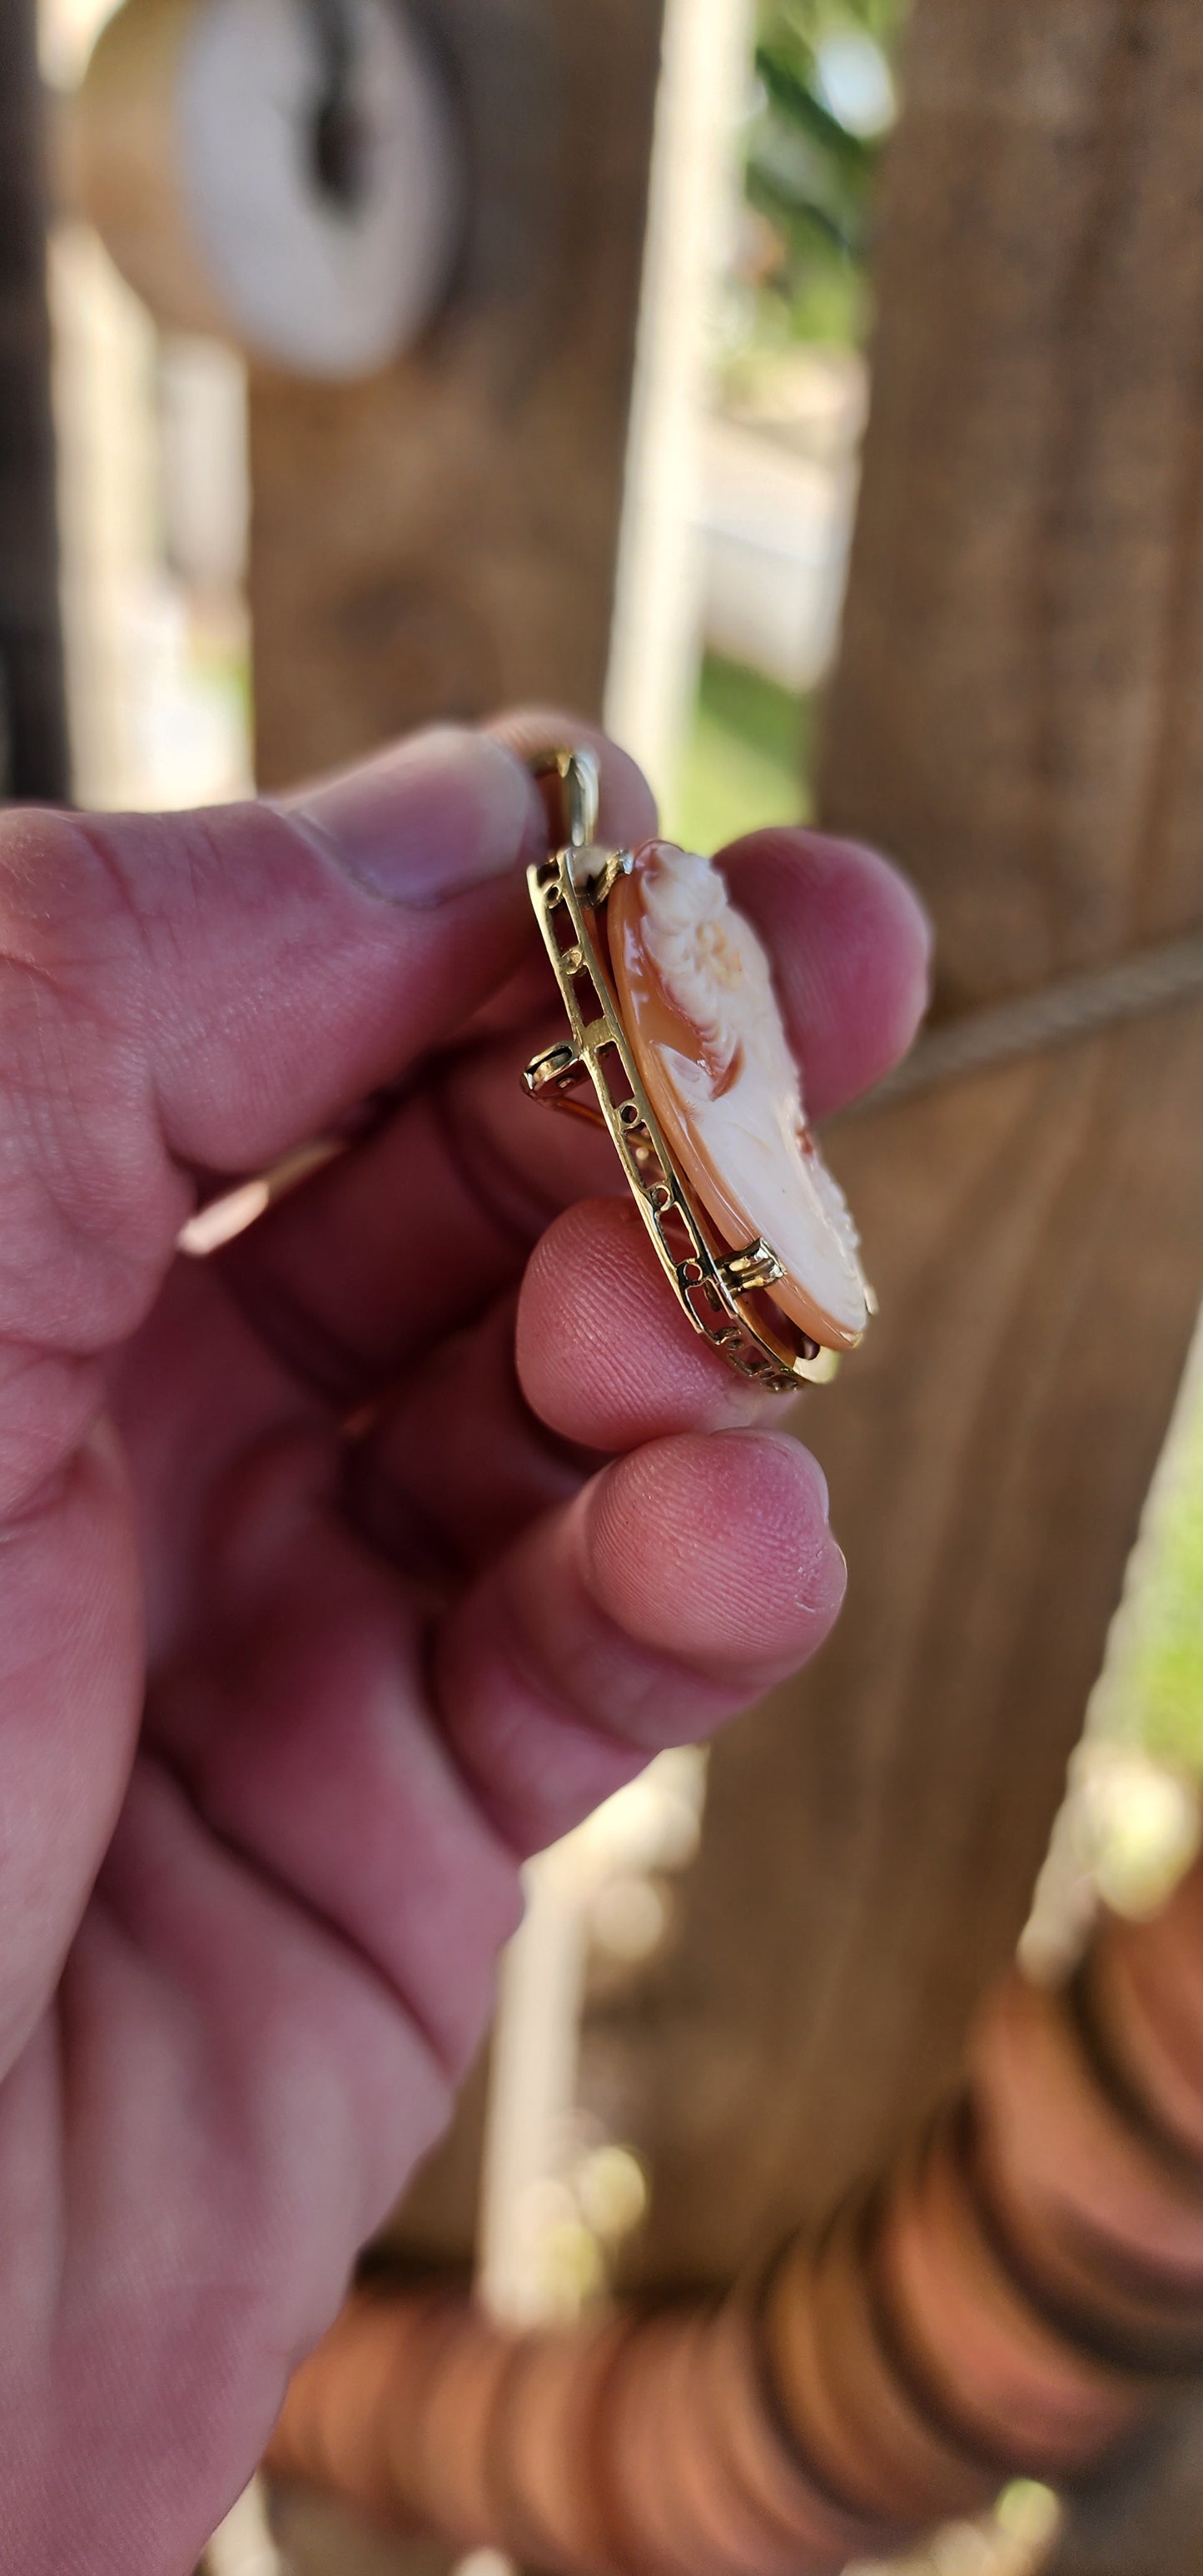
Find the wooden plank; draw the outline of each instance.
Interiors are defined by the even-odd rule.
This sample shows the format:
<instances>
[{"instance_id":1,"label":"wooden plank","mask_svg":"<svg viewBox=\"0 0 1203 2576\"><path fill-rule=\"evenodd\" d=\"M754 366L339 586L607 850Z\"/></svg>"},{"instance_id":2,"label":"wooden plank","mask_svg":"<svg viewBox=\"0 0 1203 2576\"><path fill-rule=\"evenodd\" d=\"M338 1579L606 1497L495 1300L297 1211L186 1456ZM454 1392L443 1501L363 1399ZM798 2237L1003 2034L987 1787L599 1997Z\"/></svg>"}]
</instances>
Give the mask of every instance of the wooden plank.
<instances>
[{"instance_id":1,"label":"wooden plank","mask_svg":"<svg viewBox=\"0 0 1203 2576\"><path fill-rule=\"evenodd\" d=\"M818 1665L716 1746L702 1847L678 1947L658 1982L588 2035L589 2104L645 2149L653 2175L652 2223L639 2260L660 2276L729 2278L757 2242L826 2207L853 2173L875 2161L948 2080L972 2002L1019 1932L1186 1349L1203 1262L1203 1184L1197 1144L1203 1039L1202 1008L848 1127L836 1156L863 1218L883 1308L870 1340L835 1388L807 1403L804 1426L831 1480L834 1521L853 1569L845 1620Z\"/></svg>"},{"instance_id":2,"label":"wooden plank","mask_svg":"<svg viewBox=\"0 0 1203 2576\"><path fill-rule=\"evenodd\" d=\"M568 10L549 0L446 0L437 17L465 111L473 199L459 285L451 307L415 355L374 380L352 387L305 385L259 371L252 387L253 538L250 576L259 775L266 786L353 755L407 726L432 718L469 717L506 700L548 698L596 711L605 680L659 45L661 0L599 0Z\"/></svg>"},{"instance_id":3,"label":"wooden plank","mask_svg":"<svg viewBox=\"0 0 1203 2576\"><path fill-rule=\"evenodd\" d=\"M380 377L357 386L308 385L256 369L251 383L252 531L250 568L257 772L266 787L347 759L422 721L472 717L506 701L543 699L600 713L608 655L659 53L661 0L598 0L567 10L550 0L442 0L436 32L450 59L466 123L473 196L458 288L451 307L415 354ZM469 2081L452 2134L422 2170L388 2236L395 2252L461 2264L471 2259L477 2212L485 2066ZM281 2539L297 2572L357 2568L431 2576L448 2558L420 2541L377 2538L319 2499L281 2497Z\"/></svg>"},{"instance_id":4,"label":"wooden plank","mask_svg":"<svg viewBox=\"0 0 1203 2576\"><path fill-rule=\"evenodd\" d=\"M50 404L41 103L36 56L36 16L33 0L4 0L0 10L0 797L63 799L69 791L69 770L59 618L54 449Z\"/></svg>"},{"instance_id":5,"label":"wooden plank","mask_svg":"<svg viewBox=\"0 0 1203 2576\"><path fill-rule=\"evenodd\" d=\"M465 115L474 199L454 303L417 352L384 375L358 386L307 385L256 369L250 388L253 508L250 574L258 776L267 787L349 758L414 723L476 715L505 701L543 699L600 712L608 654L660 44L661 0L598 0L567 12L550 0L446 0L436 21ZM482 2059L465 2089L453 2131L420 2172L385 2240L397 2256L468 2265L475 2238L486 2067ZM352 2562L343 2522L309 2500L289 2499L286 2544L299 2569ZM388 2565L426 2566L397 2543Z\"/></svg>"},{"instance_id":6,"label":"wooden plank","mask_svg":"<svg viewBox=\"0 0 1203 2576\"><path fill-rule=\"evenodd\" d=\"M1172 2402L1163 2421L1126 2451L1106 2477L1073 2500L1060 2544L1049 2559L1044 2576L1156 2576L1198 2576L1203 2563L1203 2389L1196 2388Z\"/></svg>"},{"instance_id":7,"label":"wooden plank","mask_svg":"<svg viewBox=\"0 0 1203 2576\"><path fill-rule=\"evenodd\" d=\"M950 2072L971 2004L1018 1931L1185 1353L1203 1273L1203 1182L1198 1151L1203 1009L1187 1007L846 1126L835 1153L861 1213L884 1312L864 1353L807 1413L854 1570L847 1620L818 1667L719 1746L703 1847L675 1944L654 1972L590 2019L585 2096L652 2164L653 2210L631 2271L726 2278L756 2243L829 2197L930 2101ZM1203 438L1203 215L1197 176L1203 18L1178 0L918 0L883 214L876 391L843 660L830 711L823 805L831 822L897 847L924 886L941 931L940 1009L954 1012L1203 920L1199 533ZM298 573L292 598L311 671L262 710L265 774L354 748L405 710L479 704L512 602L544 597L541 541L521 582L456 554L443 474L415 436L405 500L441 531L444 561L390 499L382 520L381 587L369 582L369 532L349 523L357 580ZM323 397L258 389L256 434L294 422L310 494L323 487ZM403 408L399 375L365 394L354 455L380 455ZM450 396L442 420L478 501L497 488ZM267 602L283 654L287 577ZM1090 2568L1086 2522L1062 2563ZM529 484L517 477L518 524L535 525Z\"/></svg>"},{"instance_id":8,"label":"wooden plank","mask_svg":"<svg viewBox=\"0 0 1203 2576\"><path fill-rule=\"evenodd\" d=\"M1019 1932L1186 1351L1203 1277L1203 1006L1191 1006L846 1124L833 1149L863 1223L883 1311L864 1350L805 1414L853 1570L845 1622L817 1666L716 1748L702 1850L672 1956L591 2024L585 2060L588 2101L649 2156L654 2200L633 2270L648 2278L727 2276L773 2230L818 2209L930 2102L950 2074L972 2002ZM1203 14L1174 0L917 0L881 219L875 394L843 652L828 717L822 808L831 824L899 849L933 906L940 942L939 1009L957 1011L1203 921L1200 491L1203 474L1203 205L1196 168L1203 97Z\"/></svg>"},{"instance_id":9,"label":"wooden plank","mask_svg":"<svg viewBox=\"0 0 1203 2576\"><path fill-rule=\"evenodd\" d=\"M1203 105L1203 23L1184 0L920 0L905 75L908 112L882 205L874 402L841 665L829 712L823 804L831 825L879 838L913 868L940 922L940 1006L951 1011L1199 922L1203 487L1203 215L1194 160Z\"/></svg>"},{"instance_id":10,"label":"wooden plank","mask_svg":"<svg viewBox=\"0 0 1203 2576\"><path fill-rule=\"evenodd\" d=\"M296 2490L282 2490L275 2499L271 2522L282 2554L281 2576L448 2576L457 2556L448 2546L413 2535L381 2531L333 2501ZM247 2576L261 2576L254 2569Z\"/></svg>"}]
</instances>

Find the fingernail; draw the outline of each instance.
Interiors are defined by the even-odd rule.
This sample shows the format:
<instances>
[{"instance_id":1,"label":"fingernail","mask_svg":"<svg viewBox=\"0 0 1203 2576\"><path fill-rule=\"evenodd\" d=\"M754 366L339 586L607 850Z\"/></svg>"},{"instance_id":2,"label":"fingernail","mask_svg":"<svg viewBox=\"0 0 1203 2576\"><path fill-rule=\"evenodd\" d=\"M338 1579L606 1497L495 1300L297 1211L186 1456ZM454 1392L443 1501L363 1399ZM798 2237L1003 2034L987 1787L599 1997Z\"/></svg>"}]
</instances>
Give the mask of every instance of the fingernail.
<instances>
[{"instance_id":1,"label":"fingernail","mask_svg":"<svg viewBox=\"0 0 1203 2576\"><path fill-rule=\"evenodd\" d=\"M490 738L467 728L446 726L425 731L374 758L281 801L291 820L321 840L322 847L372 892L392 902L421 907L432 905L513 869L537 849L540 812L535 784L520 759Z\"/></svg>"}]
</instances>

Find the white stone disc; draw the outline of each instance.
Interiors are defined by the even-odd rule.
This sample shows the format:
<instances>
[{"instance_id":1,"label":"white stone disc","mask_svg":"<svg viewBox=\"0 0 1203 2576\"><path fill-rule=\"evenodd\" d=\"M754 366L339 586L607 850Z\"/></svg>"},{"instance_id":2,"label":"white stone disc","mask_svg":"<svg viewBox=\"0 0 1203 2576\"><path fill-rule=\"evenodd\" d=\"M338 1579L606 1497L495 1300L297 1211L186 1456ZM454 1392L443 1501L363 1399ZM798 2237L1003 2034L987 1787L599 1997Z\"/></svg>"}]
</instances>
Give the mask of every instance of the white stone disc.
<instances>
[{"instance_id":1,"label":"white stone disc","mask_svg":"<svg viewBox=\"0 0 1203 2576\"><path fill-rule=\"evenodd\" d=\"M233 334L247 348L293 372L333 379L361 376L380 368L414 339L443 295L460 222L463 179L452 113L441 76L396 0L347 0L352 72L349 100L365 132L361 200L345 208L314 183L311 137L322 62L306 0L200 0L183 41L175 103L182 189L188 226Z\"/></svg>"}]
</instances>

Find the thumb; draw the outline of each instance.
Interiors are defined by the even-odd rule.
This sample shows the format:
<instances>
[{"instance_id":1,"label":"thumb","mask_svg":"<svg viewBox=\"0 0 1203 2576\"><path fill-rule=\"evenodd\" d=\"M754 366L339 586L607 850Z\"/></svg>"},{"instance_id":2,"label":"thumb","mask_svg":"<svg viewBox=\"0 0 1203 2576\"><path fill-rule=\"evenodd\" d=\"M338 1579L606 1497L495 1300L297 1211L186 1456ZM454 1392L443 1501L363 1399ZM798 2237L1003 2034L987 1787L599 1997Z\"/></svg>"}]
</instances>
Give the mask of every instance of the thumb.
<instances>
[{"instance_id":1,"label":"thumb","mask_svg":"<svg viewBox=\"0 0 1203 2576\"><path fill-rule=\"evenodd\" d=\"M547 845L543 810L532 776L514 754L481 732L448 726L419 733L370 761L275 802L89 827L93 844L104 838L145 952L141 1024L152 1047L156 1092L171 1149L187 1160L229 1170L271 1155L383 1080L395 1080L413 1058L480 1002L517 963L530 922L520 868Z\"/></svg>"},{"instance_id":2,"label":"thumb","mask_svg":"<svg viewBox=\"0 0 1203 2576\"><path fill-rule=\"evenodd\" d=\"M518 757L483 735L440 730L312 792L288 808L249 805L181 816L89 818L29 809L0 815L0 1929L0 2079L45 2004L105 1849L125 1787L142 1701L144 1649L133 1506L120 1449L103 1416L104 1382L95 1357L134 1329L152 1301L192 1193L182 1164L236 1170L266 1161L403 1066L512 968L530 931L518 863L546 845L539 795Z\"/></svg>"},{"instance_id":3,"label":"thumb","mask_svg":"<svg viewBox=\"0 0 1203 2576\"><path fill-rule=\"evenodd\" d=\"M85 817L26 810L0 820L0 1338L93 1351L131 1328L190 1202L178 1166L235 1174L268 1162L387 1080L476 1007L517 965L531 929L520 869L547 844L542 806L531 775L513 752L484 734L444 727L280 805L248 804L172 816Z\"/></svg>"}]
</instances>

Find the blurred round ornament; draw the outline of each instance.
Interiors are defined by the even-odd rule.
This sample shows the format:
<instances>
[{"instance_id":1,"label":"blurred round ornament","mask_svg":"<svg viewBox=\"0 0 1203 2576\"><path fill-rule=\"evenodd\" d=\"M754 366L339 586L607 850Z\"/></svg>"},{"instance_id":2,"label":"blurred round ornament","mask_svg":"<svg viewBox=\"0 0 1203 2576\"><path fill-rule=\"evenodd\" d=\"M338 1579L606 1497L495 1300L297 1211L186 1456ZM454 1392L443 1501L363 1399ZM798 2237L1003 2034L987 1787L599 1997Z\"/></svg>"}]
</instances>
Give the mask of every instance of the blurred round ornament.
<instances>
[{"instance_id":1,"label":"blurred round ornament","mask_svg":"<svg viewBox=\"0 0 1203 2576\"><path fill-rule=\"evenodd\" d=\"M463 175L455 115L445 79L418 29L396 0L128 0L101 32L82 84L75 123L74 157L79 196L123 274L168 327L217 333L283 370L315 378L350 379L377 371L414 342L446 296L461 223Z\"/></svg>"}]
</instances>

